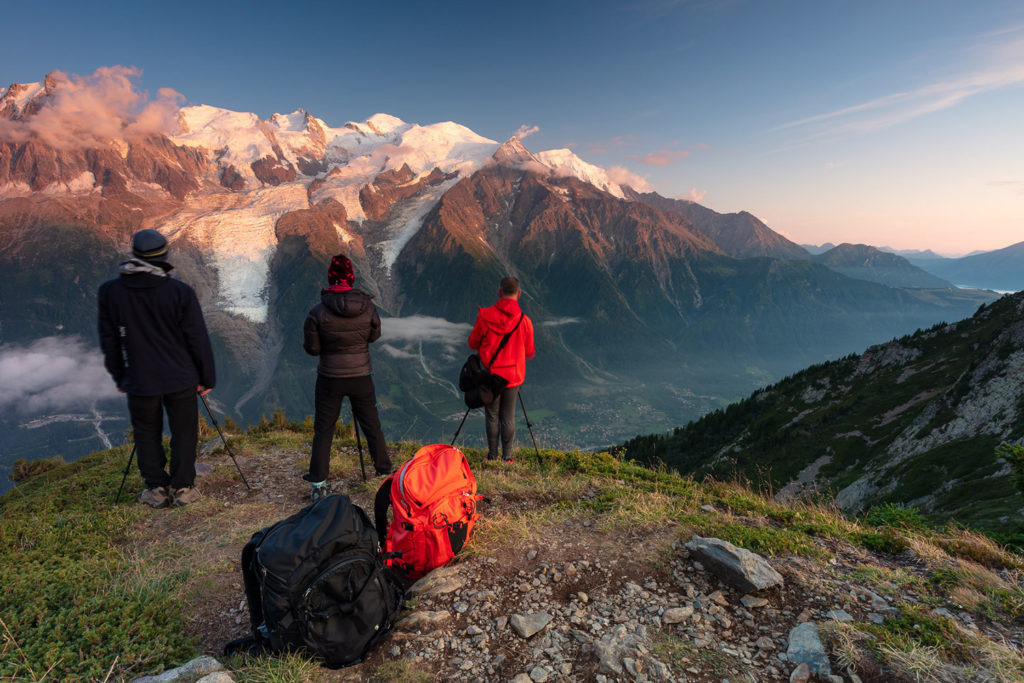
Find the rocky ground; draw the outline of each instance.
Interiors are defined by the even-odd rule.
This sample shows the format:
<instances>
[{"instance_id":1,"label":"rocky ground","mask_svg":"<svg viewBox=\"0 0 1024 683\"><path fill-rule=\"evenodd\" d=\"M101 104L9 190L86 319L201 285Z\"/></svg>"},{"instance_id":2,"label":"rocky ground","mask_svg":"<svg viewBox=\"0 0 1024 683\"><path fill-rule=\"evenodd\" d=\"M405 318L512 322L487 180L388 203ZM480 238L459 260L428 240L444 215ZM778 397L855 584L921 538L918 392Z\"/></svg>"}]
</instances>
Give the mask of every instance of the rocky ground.
<instances>
[{"instance_id":1,"label":"rocky ground","mask_svg":"<svg viewBox=\"0 0 1024 683\"><path fill-rule=\"evenodd\" d=\"M393 632L360 664L333 672L325 669L287 680L374 681L716 681L761 681L1024 680L1019 663L1024 634L1020 621L993 618L952 601L937 605L934 594L921 589L935 563L921 551L886 555L833 539L816 539L820 558L785 555L751 560L779 577L763 587L737 588L738 582L693 548L691 530L670 518L625 528L598 515L554 515L520 533L511 533L508 526L528 511L551 505L550 494L508 489L482 504L477 536L456 560L417 582ZM204 575L203 600L192 621L204 652L218 657L225 642L248 632L248 615L237 566L241 547L253 531L302 507L308 490L299 477L305 460L300 452L259 453L244 459L257 492L248 493L236 478L212 475L202 489L219 507L236 507L235 529L225 541L223 516L216 541L200 523L185 533L206 552L219 556L222 570ZM912 673L914 669L885 666L863 654L864 633L848 627L852 623L882 623L908 609L919 609L971 639L998 644L1017 667L975 669L970 661ZM363 484L357 468L331 480L333 493L346 492L367 510L378 479ZM240 658L227 662L235 680L259 680L260 663ZM145 535L175 532L157 510ZM603 484L596 482L565 494L584 500L594 497ZM1016 572L1001 570L996 578L1019 592L1022 586ZM699 513L725 519L732 512L705 504ZM220 462L216 469L223 474L230 463Z\"/></svg>"}]
</instances>

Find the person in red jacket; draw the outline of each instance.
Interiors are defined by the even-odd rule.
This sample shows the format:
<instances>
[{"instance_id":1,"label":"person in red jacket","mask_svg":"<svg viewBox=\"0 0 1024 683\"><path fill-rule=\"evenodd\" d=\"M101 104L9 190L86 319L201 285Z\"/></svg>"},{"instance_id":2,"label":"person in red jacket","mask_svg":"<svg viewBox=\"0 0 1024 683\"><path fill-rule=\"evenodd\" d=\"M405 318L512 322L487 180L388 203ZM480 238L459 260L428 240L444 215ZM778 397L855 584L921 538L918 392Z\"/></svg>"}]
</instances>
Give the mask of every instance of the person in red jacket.
<instances>
[{"instance_id":1,"label":"person in red jacket","mask_svg":"<svg viewBox=\"0 0 1024 683\"><path fill-rule=\"evenodd\" d=\"M511 464L515 435L515 410L519 389L525 378L525 361L535 356L533 323L522 311L519 304L521 291L518 279L514 277L507 277L501 280L498 292L500 298L494 305L480 309L468 341L469 347L478 351L481 360L491 373L507 381L506 387L496 395L492 403L484 405L486 417L485 426L488 445L488 460L497 459L499 437L501 442L503 460ZM505 335L509 335L507 342L501 347L501 342Z\"/></svg>"}]
</instances>

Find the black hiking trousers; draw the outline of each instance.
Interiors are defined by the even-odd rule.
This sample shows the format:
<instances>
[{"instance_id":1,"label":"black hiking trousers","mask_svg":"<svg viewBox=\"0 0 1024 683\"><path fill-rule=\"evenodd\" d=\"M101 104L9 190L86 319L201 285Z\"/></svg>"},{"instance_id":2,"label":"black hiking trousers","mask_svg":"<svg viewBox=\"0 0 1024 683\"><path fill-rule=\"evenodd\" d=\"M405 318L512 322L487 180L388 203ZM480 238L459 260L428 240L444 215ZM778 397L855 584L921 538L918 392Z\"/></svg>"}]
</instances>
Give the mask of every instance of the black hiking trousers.
<instances>
[{"instance_id":1,"label":"black hiking trousers","mask_svg":"<svg viewBox=\"0 0 1024 683\"><path fill-rule=\"evenodd\" d=\"M171 486L176 489L194 486L195 464L198 441L198 423L197 390L194 385L187 389L169 394L154 396L143 396L128 394L128 404L137 452L139 471L148 488ZM164 469L167 461L162 442L164 410L167 415L167 421L170 432L170 473Z\"/></svg>"},{"instance_id":2,"label":"black hiking trousers","mask_svg":"<svg viewBox=\"0 0 1024 683\"><path fill-rule=\"evenodd\" d=\"M314 432L308 479L313 482L326 481L329 471L329 462L335 427L341 411L343 401L346 396L350 398L355 419L366 438L368 448L377 474L390 473L392 468L391 462L386 450L386 443L378 414L374 383L371 375L347 378L332 378L318 374L315 389L315 403Z\"/></svg>"},{"instance_id":3,"label":"black hiking trousers","mask_svg":"<svg viewBox=\"0 0 1024 683\"><path fill-rule=\"evenodd\" d=\"M493 460L498 458L498 442L501 442L502 459L511 462L515 439L515 412L519 386L504 388L490 404L485 404L485 430L488 446L487 460Z\"/></svg>"}]
</instances>

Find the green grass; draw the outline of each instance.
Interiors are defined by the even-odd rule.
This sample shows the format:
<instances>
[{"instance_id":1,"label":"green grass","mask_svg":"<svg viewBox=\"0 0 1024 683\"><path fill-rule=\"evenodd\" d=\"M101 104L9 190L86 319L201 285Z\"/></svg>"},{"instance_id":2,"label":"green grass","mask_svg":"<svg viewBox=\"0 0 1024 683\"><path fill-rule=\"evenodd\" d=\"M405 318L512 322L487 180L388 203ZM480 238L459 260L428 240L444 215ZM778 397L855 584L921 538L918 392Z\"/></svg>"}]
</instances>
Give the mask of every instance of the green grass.
<instances>
[{"instance_id":1,"label":"green grass","mask_svg":"<svg viewBox=\"0 0 1024 683\"><path fill-rule=\"evenodd\" d=\"M876 638L870 646L884 661L890 658L887 650L907 652L922 648L929 648L947 662L962 664L970 660L972 642L946 618L930 615L923 607L902 603L899 615L886 618L882 624L865 623L858 626Z\"/></svg>"},{"instance_id":2,"label":"green grass","mask_svg":"<svg viewBox=\"0 0 1024 683\"><path fill-rule=\"evenodd\" d=\"M184 629L176 601L189 575L150 569L122 551L141 512L135 505L111 505L121 478L120 465L129 453L123 447L110 452L94 454L31 479L0 500L0 613L4 626L4 656L0 661L0 677L16 680L48 680L79 681L129 677L182 662L194 654L195 639Z\"/></svg>"},{"instance_id":3,"label":"green grass","mask_svg":"<svg viewBox=\"0 0 1024 683\"><path fill-rule=\"evenodd\" d=\"M160 513L178 515L191 534L159 543L139 543L138 533L152 512L133 504L134 490L112 506L128 451L122 447L38 472L0 500L0 679L13 681L129 679L179 665L195 656L198 643L178 617L182 602L198 602L222 585L215 579L231 569L204 549L245 542L250 534L251 519L265 519L275 507L259 500L225 507L211 497L182 510ZM1019 579L1006 579L992 569L1024 570L1024 560L980 534L955 526L933 529L915 508L883 504L852 520L827 504L782 504L742 483L695 479L662 469L650 469L612 454L544 449L539 459L530 451L511 466L482 461L483 450L466 448L466 454L477 477L481 493L516 505L493 505L481 519L462 557L497 557L512 544L543 538L572 521L609 534L660 532L663 545L697 535L719 538L765 556L803 556L826 566L833 544L852 543L874 552L893 554L928 547L926 575L866 564L850 577L890 596L914 591L928 607L952 605L951 595L973 600L974 612L1009 626L1024 618L1024 596ZM941 648L940 656L956 664L975 650L944 621L908 604L901 615L870 631L878 659L908 650ZM308 458L309 425L288 423L283 429L260 428L231 440L237 455L277 453L282 460ZM320 680L322 669L305 657L231 658L235 680L304 683ZM738 662L673 637L658 635L655 646L669 664L683 662L722 677L737 669ZM420 683L436 678L401 659L363 673L372 679ZM339 435L332 466L352 473L359 467L350 435ZM413 455L420 443L389 445L396 467ZM352 494L372 494L377 482L356 482ZM652 567L672 556L666 545L650 558ZM234 477L231 464L223 477Z\"/></svg>"}]
</instances>

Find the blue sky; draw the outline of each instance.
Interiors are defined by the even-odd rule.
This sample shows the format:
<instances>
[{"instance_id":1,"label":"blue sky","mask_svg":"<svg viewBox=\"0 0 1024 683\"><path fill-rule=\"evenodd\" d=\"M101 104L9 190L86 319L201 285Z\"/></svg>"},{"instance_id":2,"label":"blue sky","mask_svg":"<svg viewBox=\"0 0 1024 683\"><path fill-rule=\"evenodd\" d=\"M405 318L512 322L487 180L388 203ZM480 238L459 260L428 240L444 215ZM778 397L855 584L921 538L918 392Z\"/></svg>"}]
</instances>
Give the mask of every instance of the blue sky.
<instances>
[{"instance_id":1,"label":"blue sky","mask_svg":"<svg viewBox=\"0 0 1024 683\"><path fill-rule=\"evenodd\" d=\"M930 248L949 254L1003 247L1024 239L1024 3L1006 1L771 2L767 0L584 2L477 2L136 3L8 3L3 10L5 30L0 46L0 82L36 82L53 69L86 76L102 66L135 66L143 72L137 84L152 94L164 86L180 92L188 104L207 104L267 116L303 108L335 126L382 111L422 125L451 119L497 141L523 130L536 130L523 141L533 151L570 146L582 159L604 167L625 167L662 195L695 199L720 212L747 210L799 243L858 242L902 248Z\"/></svg>"}]
</instances>

